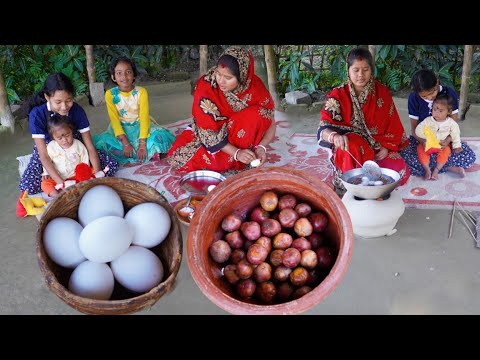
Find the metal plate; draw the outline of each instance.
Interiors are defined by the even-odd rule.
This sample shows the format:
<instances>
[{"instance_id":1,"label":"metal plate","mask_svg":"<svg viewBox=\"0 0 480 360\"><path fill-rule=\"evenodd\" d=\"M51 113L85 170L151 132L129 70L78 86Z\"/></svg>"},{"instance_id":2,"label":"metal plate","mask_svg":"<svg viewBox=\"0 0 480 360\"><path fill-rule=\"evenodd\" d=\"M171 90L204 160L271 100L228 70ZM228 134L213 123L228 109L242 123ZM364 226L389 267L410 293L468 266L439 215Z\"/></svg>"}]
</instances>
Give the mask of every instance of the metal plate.
<instances>
[{"instance_id":1,"label":"metal plate","mask_svg":"<svg viewBox=\"0 0 480 360\"><path fill-rule=\"evenodd\" d=\"M181 187L188 192L193 195L206 195L208 192L208 187L211 185L216 185L227 179L219 173L213 171L207 170L197 170L189 173L183 176L180 182Z\"/></svg>"}]
</instances>

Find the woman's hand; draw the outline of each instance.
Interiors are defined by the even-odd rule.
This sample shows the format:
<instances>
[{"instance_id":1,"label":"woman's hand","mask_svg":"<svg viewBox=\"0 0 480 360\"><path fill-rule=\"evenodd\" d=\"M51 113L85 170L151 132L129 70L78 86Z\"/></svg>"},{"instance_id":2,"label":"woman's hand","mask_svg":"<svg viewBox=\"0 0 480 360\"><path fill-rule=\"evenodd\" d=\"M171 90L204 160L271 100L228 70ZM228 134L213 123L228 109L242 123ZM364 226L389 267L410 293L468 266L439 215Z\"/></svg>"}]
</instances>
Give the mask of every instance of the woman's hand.
<instances>
[{"instance_id":1,"label":"woman's hand","mask_svg":"<svg viewBox=\"0 0 480 360\"><path fill-rule=\"evenodd\" d=\"M254 150L256 157L256 158L260 160L260 166L264 164L267 158L266 150L265 148L261 146L257 146Z\"/></svg>"},{"instance_id":2,"label":"woman's hand","mask_svg":"<svg viewBox=\"0 0 480 360\"><path fill-rule=\"evenodd\" d=\"M236 154L236 160L241 162L245 164L249 164L252 161L256 159L255 153L251 150L247 149L240 149Z\"/></svg>"},{"instance_id":3,"label":"woman's hand","mask_svg":"<svg viewBox=\"0 0 480 360\"><path fill-rule=\"evenodd\" d=\"M145 161L146 157L147 157L146 144L141 142L140 143L137 151L136 158L139 161Z\"/></svg>"},{"instance_id":4,"label":"woman's hand","mask_svg":"<svg viewBox=\"0 0 480 360\"><path fill-rule=\"evenodd\" d=\"M380 148L376 153L374 157L374 158L376 161L383 160L388 154L388 149L387 149L384 147L380 147Z\"/></svg>"},{"instance_id":5,"label":"woman's hand","mask_svg":"<svg viewBox=\"0 0 480 360\"><path fill-rule=\"evenodd\" d=\"M123 155L125 158L129 158L132 157L133 151L133 146L127 141L126 143L122 143L122 149Z\"/></svg>"},{"instance_id":6,"label":"woman's hand","mask_svg":"<svg viewBox=\"0 0 480 360\"><path fill-rule=\"evenodd\" d=\"M345 150L348 150L348 137L344 135L341 135L337 133L333 135L333 142L332 142L335 147L338 148Z\"/></svg>"},{"instance_id":7,"label":"woman's hand","mask_svg":"<svg viewBox=\"0 0 480 360\"><path fill-rule=\"evenodd\" d=\"M464 148L461 147L453 149L453 151L456 155L457 154L463 151L463 149Z\"/></svg>"}]
</instances>

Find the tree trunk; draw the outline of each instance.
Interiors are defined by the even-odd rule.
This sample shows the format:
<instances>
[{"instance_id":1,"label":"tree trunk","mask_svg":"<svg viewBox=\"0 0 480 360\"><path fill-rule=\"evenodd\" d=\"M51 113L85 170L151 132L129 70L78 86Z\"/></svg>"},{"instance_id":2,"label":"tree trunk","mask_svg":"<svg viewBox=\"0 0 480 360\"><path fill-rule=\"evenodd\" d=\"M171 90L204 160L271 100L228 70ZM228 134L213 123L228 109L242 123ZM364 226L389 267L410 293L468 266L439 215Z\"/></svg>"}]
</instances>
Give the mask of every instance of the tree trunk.
<instances>
[{"instance_id":1,"label":"tree trunk","mask_svg":"<svg viewBox=\"0 0 480 360\"><path fill-rule=\"evenodd\" d=\"M273 45L264 45L264 49L266 66L267 70L268 86L270 92L275 103L276 108L280 106L280 102L277 91L277 83L276 78L277 80L276 65L275 56L274 52Z\"/></svg>"},{"instance_id":2,"label":"tree trunk","mask_svg":"<svg viewBox=\"0 0 480 360\"><path fill-rule=\"evenodd\" d=\"M9 105L7 93L3 76L3 74L0 69L0 122L3 127L9 128L13 135L15 126L14 118Z\"/></svg>"},{"instance_id":3,"label":"tree trunk","mask_svg":"<svg viewBox=\"0 0 480 360\"><path fill-rule=\"evenodd\" d=\"M372 71L374 75L375 73L375 62L376 46L374 45L368 45L369 52L371 53L373 60L373 67Z\"/></svg>"},{"instance_id":4,"label":"tree trunk","mask_svg":"<svg viewBox=\"0 0 480 360\"><path fill-rule=\"evenodd\" d=\"M84 45L86 53L86 58L87 70L89 82L89 84L92 84L96 82L96 73L94 57L93 52L93 45Z\"/></svg>"},{"instance_id":5,"label":"tree trunk","mask_svg":"<svg viewBox=\"0 0 480 360\"><path fill-rule=\"evenodd\" d=\"M206 73L208 69L208 45L199 45L199 57L200 55L199 76L200 76Z\"/></svg>"},{"instance_id":6,"label":"tree trunk","mask_svg":"<svg viewBox=\"0 0 480 360\"><path fill-rule=\"evenodd\" d=\"M464 120L467 109L467 101L469 84L471 75L471 71L473 54L473 45L465 45L464 50L464 56L462 73L460 94L459 105L459 120Z\"/></svg>"}]
</instances>

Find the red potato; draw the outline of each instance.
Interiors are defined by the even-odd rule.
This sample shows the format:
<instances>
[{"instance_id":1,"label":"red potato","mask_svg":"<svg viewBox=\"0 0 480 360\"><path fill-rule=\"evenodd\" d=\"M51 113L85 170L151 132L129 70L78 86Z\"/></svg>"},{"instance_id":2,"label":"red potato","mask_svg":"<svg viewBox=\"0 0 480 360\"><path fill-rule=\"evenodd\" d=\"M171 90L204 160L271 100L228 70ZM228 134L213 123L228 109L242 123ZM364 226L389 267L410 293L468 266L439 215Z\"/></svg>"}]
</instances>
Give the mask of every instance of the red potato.
<instances>
[{"instance_id":1,"label":"red potato","mask_svg":"<svg viewBox=\"0 0 480 360\"><path fill-rule=\"evenodd\" d=\"M308 271L304 268L300 266L294 269L293 269L289 276L290 282L295 286L301 286L305 285L309 277Z\"/></svg>"},{"instance_id":2,"label":"red potato","mask_svg":"<svg viewBox=\"0 0 480 360\"><path fill-rule=\"evenodd\" d=\"M282 260L282 264L287 267L292 269L294 268L300 263L301 259L301 254L299 250L295 248L290 247L284 251Z\"/></svg>"},{"instance_id":3,"label":"red potato","mask_svg":"<svg viewBox=\"0 0 480 360\"><path fill-rule=\"evenodd\" d=\"M304 267L309 270L313 269L317 266L318 262L318 258L316 252L308 249L301 252L301 256L300 265Z\"/></svg>"},{"instance_id":4,"label":"red potato","mask_svg":"<svg viewBox=\"0 0 480 360\"><path fill-rule=\"evenodd\" d=\"M240 249L236 249L232 251L230 258L231 263L236 264L241 260L246 258L246 253L244 250Z\"/></svg>"},{"instance_id":5,"label":"red potato","mask_svg":"<svg viewBox=\"0 0 480 360\"><path fill-rule=\"evenodd\" d=\"M314 232L311 235L307 236L307 240L309 241L311 245L311 249L314 250L318 249L320 246L324 245L325 241L325 238L323 234L322 233Z\"/></svg>"},{"instance_id":6,"label":"red potato","mask_svg":"<svg viewBox=\"0 0 480 360\"><path fill-rule=\"evenodd\" d=\"M275 286L271 281L266 281L268 282L264 282L257 285L255 294L259 299L261 301L264 303L271 303L274 299L276 295L277 291L276 287Z\"/></svg>"},{"instance_id":7,"label":"red potato","mask_svg":"<svg viewBox=\"0 0 480 360\"><path fill-rule=\"evenodd\" d=\"M241 280L236 271L236 265L232 264L230 264L226 266L223 271L223 274L228 282L231 284L235 285L237 283Z\"/></svg>"},{"instance_id":8,"label":"red potato","mask_svg":"<svg viewBox=\"0 0 480 360\"><path fill-rule=\"evenodd\" d=\"M317 267L318 268L316 268L312 270L308 270L308 274L309 274L306 284L307 285L313 287L319 284L326 276L326 275L323 270L322 270Z\"/></svg>"},{"instance_id":9,"label":"red potato","mask_svg":"<svg viewBox=\"0 0 480 360\"><path fill-rule=\"evenodd\" d=\"M277 286L277 294L278 298L282 301L289 301L292 295L295 290L295 288L291 283L287 282L283 282Z\"/></svg>"},{"instance_id":10,"label":"red potato","mask_svg":"<svg viewBox=\"0 0 480 360\"><path fill-rule=\"evenodd\" d=\"M293 241L293 239L291 235L287 233L281 232L280 233L276 235L273 239L273 243L272 244L275 249L282 249L284 250L290 247Z\"/></svg>"},{"instance_id":11,"label":"red potato","mask_svg":"<svg viewBox=\"0 0 480 360\"><path fill-rule=\"evenodd\" d=\"M295 222L294 229L295 233L300 237L304 237L308 236L312 234L313 230L312 224L310 222L307 218L300 218Z\"/></svg>"},{"instance_id":12,"label":"red potato","mask_svg":"<svg viewBox=\"0 0 480 360\"><path fill-rule=\"evenodd\" d=\"M329 247L325 246L320 246L316 251L316 252L318 259L318 267L321 268L329 268L332 264L334 260L334 256L332 251Z\"/></svg>"},{"instance_id":13,"label":"red potato","mask_svg":"<svg viewBox=\"0 0 480 360\"><path fill-rule=\"evenodd\" d=\"M269 260L271 265L275 267L282 265L282 262L284 250L280 249L275 249L270 253Z\"/></svg>"},{"instance_id":14,"label":"red potato","mask_svg":"<svg viewBox=\"0 0 480 360\"><path fill-rule=\"evenodd\" d=\"M278 197L276 193L272 191L266 191L261 195L260 202L261 207L265 210L271 212L269 211L273 211L277 208L278 200L279 202Z\"/></svg>"},{"instance_id":15,"label":"red potato","mask_svg":"<svg viewBox=\"0 0 480 360\"><path fill-rule=\"evenodd\" d=\"M260 226L261 228L261 233L266 236L268 237L272 237L276 235L281 232L282 228L280 222L274 219L269 218L263 221Z\"/></svg>"},{"instance_id":16,"label":"red potato","mask_svg":"<svg viewBox=\"0 0 480 360\"><path fill-rule=\"evenodd\" d=\"M236 265L236 271L238 275L241 279L247 279L251 277L253 273L254 269L252 264L251 264L245 259L239 261Z\"/></svg>"},{"instance_id":17,"label":"red potato","mask_svg":"<svg viewBox=\"0 0 480 360\"><path fill-rule=\"evenodd\" d=\"M320 212L314 212L316 213L311 213L308 217L308 218L311 223L313 227L313 231L318 232L323 232L326 228L328 224L328 219L327 217L324 213Z\"/></svg>"},{"instance_id":18,"label":"red potato","mask_svg":"<svg viewBox=\"0 0 480 360\"><path fill-rule=\"evenodd\" d=\"M283 265L279 265L274 271L274 279L275 279L281 282L286 281L288 280L290 275L292 271L293 270Z\"/></svg>"},{"instance_id":19,"label":"red potato","mask_svg":"<svg viewBox=\"0 0 480 360\"><path fill-rule=\"evenodd\" d=\"M258 222L260 225L264 221L270 217L270 213L264 209L260 206L258 206L253 209L250 216L250 220L253 221Z\"/></svg>"},{"instance_id":20,"label":"red potato","mask_svg":"<svg viewBox=\"0 0 480 360\"><path fill-rule=\"evenodd\" d=\"M224 231L228 232L232 232L239 229L242 223L242 219L238 216L234 214L229 214L222 220L221 227Z\"/></svg>"},{"instance_id":21,"label":"red potato","mask_svg":"<svg viewBox=\"0 0 480 360\"><path fill-rule=\"evenodd\" d=\"M312 288L306 285L303 286L295 290L292 294L292 299L296 299L300 298L311 291L312 291Z\"/></svg>"},{"instance_id":22,"label":"red potato","mask_svg":"<svg viewBox=\"0 0 480 360\"><path fill-rule=\"evenodd\" d=\"M291 247L298 249L301 252L308 249L311 249L312 247L311 243L307 239L303 237L300 237L293 240Z\"/></svg>"},{"instance_id":23,"label":"red potato","mask_svg":"<svg viewBox=\"0 0 480 360\"><path fill-rule=\"evenodd\" d=\"M251 241L250 240L246 240L244 244L243 250L244 249L246 251L248 251L249 247L252 245L256 242L255 240Z\"/></svg>"},{"instance_id":24,"label":"red potato","mask_svg":"<svg viewBox=\"0 0 480 360\"><path fill-rule=\"evenodd\" d=\"M245 298L245 299L250 297L255 293L256 287L256 283L251 279L243 279L245 280L241 280L237 283L236 288L237 293L240 297Z\"/></svg>"},{"instance_id":25,"label":"red potato","mask_svg":"<svg viewBox=\"0 0 480 360\"><path fill-rule=\"evenodd\" d=\"M240 231L236 230L232 232L225 235L225 239L228 243L232 249L238 249L243 247L245 240Z\"/></svg>"},{"instance_id":26,"label":"red potato","mask_svg":"<svg viewBox=\"0 0 480 360\"><path fill-rule=\"evenodd\" d=\"M284 195L283 195L279 198L278 205L279 210L281 210L289 208L293 209L296 205L297 204L297 200L295 196L291 194L286 194Z\"/></svg>"},{"instance_id":27,"label":"red potato","mask_svg":"<svg viewBox=\"0 0 480 360\"><path fill-rule=\"evenodd\" d=\"M299 218L299 216L295 210L291 208L286 208L282 210L281 210L279 214L279 221L282 227L287 228L293 228L295 223Z\"/></svg>"},{"instance_id":28,"label":"red potato","mask_svg":"<svg viewBox=\"0 0 480 360\"><path fill-rule=\"evenodd\" d=\"M229 245L225 240L217 240L212 243L209 248L209 253L212 258L215 262L220 264L226 262L230 257L232 250Z\"/></svg>"},{"instance_id":29,"label":"red potato","mask_svg":"<svg viewBox=\"0 0 480 360\"><path fill-rule=\"evenodd\" d=\"M260 245L266 248L269 254L271 252L272 248L272 242L271 238L265 236L261 236L255 243Z\"/></svg>"},{"instance_id":30,"label":"red potato","mask_svg":"<svg viewBox=\"0 0 480 360\"><path fill-rule=\"evenodd\" d=\"M248 261L253 265L258 265L265 261L268 256L269 252L265 247L259 244L255 243L248 249L247 254L246 256Z\"/></svg>"},{"instance_id":31,"label":"red potato","mask_svg":"<svg viewBox=\"0 0 480 360\"><path fill-rule=\"evenodd\" d=\"M294 210L298 213L299 217L306 217L310 214L312 210L310 205L306 203L300 203L295 206Z\"/></svg>"},{"instance_id":32,"label":"red potato","mask_svg":"<svg viewBox=\"0 0 480 360\"><path fill-rule=\"evenodd\" d=\"M259 283L261 283L270 280L272 276L272 268L270 264L266 262L259 264L254 270L253 278Z\"/></svg>"},{"instance_id":33,"label":"red potato","mask_svg":"<svg viewBox=\"0 0 480 360\"><path fill-rule=\"evenodd\" d=\"M241 225L240 229L242 233L247 240L254 241L258 239L261 235L261 228L259 223L252 221L248 221L250 222L243 222Z\"/></svg>"}]
</instances>

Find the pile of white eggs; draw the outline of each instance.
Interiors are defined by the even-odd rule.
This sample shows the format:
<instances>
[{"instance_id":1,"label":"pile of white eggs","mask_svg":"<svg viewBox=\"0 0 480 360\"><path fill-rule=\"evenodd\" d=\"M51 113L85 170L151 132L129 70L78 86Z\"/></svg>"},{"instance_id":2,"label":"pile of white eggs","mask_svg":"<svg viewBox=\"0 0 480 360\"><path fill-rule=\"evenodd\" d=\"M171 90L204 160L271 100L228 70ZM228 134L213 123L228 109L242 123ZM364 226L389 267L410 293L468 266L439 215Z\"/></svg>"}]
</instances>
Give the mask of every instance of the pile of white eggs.
<instances>
[{"instance_id":1,"label":"pile of white eggs","mask_svg":"<svg viewBox=\"0 0 480 360\"><path fill-rule=\"evenodd\" d=\"M112 295L116 281L129 290L136 293L144 293L156 286L162 281L164 274L162 262L150 249L164 241L170 231L171 221L168 211L157 203L148 202L135 205L126 214L120 197L114 189L105 185L97 185L86 191L79 203L78 216L79 222L67 217L58 217L52 220L46 225L43 236L45 250L51 260L62 267L74 269L70 277L68 287L71 292L80 296L100 300L108 300Z\"/></svg>"}]
</instances>

